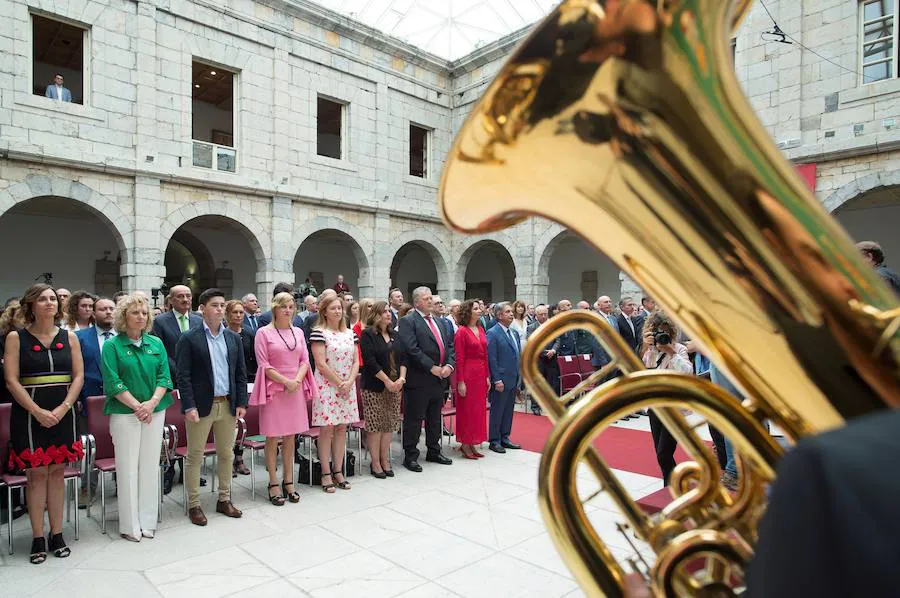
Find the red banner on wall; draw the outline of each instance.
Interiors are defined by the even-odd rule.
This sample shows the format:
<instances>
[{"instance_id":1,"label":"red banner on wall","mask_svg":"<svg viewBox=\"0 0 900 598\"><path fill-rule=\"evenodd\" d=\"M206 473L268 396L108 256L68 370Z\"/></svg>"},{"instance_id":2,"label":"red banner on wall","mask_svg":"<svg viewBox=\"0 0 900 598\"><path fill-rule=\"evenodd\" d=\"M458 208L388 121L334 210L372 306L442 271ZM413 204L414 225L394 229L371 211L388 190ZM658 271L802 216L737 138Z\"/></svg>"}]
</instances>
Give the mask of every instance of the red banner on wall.
<instances>
[{"instance_id":1,"label":"red banner on wall","mask_svg":"<svg viewBox=\"0 0 900 598\"><path fill-rule=\"evenodd\" d=\"M816 190L816 175L817 171L815 162L811 164L799 164L795 165L796 170L806 183L809 189L815 194Z\"/></svg>"}]
</instances>

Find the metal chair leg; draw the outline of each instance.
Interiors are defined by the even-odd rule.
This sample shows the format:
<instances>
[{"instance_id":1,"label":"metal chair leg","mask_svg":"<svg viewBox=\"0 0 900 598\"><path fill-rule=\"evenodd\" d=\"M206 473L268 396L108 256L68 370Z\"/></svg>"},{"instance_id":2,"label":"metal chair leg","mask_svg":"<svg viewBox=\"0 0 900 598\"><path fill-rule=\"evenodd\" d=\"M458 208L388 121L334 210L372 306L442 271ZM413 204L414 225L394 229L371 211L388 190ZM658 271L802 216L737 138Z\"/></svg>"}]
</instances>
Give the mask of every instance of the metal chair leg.
<instances>
[{"instance_id":1,"label":"metal chair leg","mask_svg":"<svg viewBox=\"0 0 900 598\"><path fill-rule=\"evenodd\" d=\"M75 530L75 540L79 540L79 499L81 483L81 477L73 478L73 485L75 509L75 515L74 513L75 520L74 524Z\"/></svg>"},{"instance_id":2,"label":"metal chair leg","mask_svg":"<svg viewBox=\"0 0 900 598\"><path fill-rule=\"evenodd\" d=\"M99 476L100 478L101 510L101 534L107 534L106 515L106 503L105 480L105 472L100 472Z\"/></svg>"},{"instance_id":3,"label":"metal chair leg","mask_svg":"<svg viewBox=\"0 0 900 598\"><path fill-rule=\"evenodd\" d=\"M255 450L250 448L250 457L251 465L250 463L251 477L251 500L255 502Z\"/></svg>"},{"instance_id":4,"label":"metal chair leg","mask_svg":"<svg viewBox=\"0 0 900 598\"><path fill-rule=\"evenodd\" d=\"M311 487L313 486L312 479L312 442L309 438L308 451L308 476L309 486Z\"/></svg>"},{"instance_id":5,"label":"metal chair leg","mask_svg":"<svg viewBox=\"0 0 900 598\"><path fill-rule=\"evenodd\" d=\"M13 533L12 526L13 528L12 520L12 488L8 486L7 489L7 495L8 503L7 501L8 541L8 552L11 556L13 553Z\"/></svg>"}]
</instances>

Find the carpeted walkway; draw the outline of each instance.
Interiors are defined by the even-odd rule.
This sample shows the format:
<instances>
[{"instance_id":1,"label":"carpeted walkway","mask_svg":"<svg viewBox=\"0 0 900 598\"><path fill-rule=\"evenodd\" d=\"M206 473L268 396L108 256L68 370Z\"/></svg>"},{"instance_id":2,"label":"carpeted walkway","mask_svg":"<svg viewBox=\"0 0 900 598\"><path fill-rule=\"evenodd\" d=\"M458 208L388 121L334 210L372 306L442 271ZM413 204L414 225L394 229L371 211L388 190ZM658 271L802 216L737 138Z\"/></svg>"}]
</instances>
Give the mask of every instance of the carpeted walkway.
<instances>
[{"instance_id":1,"label":"carpeted walkway","mask_svg":"<svg viewBox=\"0 0 900 598\"><path fill-rule=\"evenodd\" d=\"M657 464L651 434L643 431L620 428L613 426L606 430L595 440L595 445L610 468L661 478L661 473ZM552 422L546 416L537 416L515 411L511 439L527 450L541 453L552 428ZM675 456L677 462L688 460L688 456L679 447Z\"/></svg>"}]
</instances>

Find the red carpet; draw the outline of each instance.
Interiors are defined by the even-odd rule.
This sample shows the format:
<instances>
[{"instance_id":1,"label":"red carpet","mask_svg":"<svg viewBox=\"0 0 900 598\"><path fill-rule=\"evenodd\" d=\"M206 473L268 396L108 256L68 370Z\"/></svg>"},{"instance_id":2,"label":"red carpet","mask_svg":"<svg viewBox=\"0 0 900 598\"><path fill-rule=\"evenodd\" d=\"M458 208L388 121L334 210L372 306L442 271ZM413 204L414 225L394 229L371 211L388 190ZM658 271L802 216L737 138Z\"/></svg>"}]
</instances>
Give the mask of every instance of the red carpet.
<instances>
[{"instance_id":1,"label":"red carpet","mask_svg":"<svg viewBox=\"0 0 900 598\"><path fill-rule=\"evenodd\" d=\"M614 427L610 427L595 440L595 445L608 465L615 469L661 478L661 473L657 464L651 434L647 432ZM547 417L515 412L511 440L521 445L523 449L541 453L552 428L552 423ZM677 462L688 460L688 456L679 447L675 456Z\"/></svg>"}]
</instances>

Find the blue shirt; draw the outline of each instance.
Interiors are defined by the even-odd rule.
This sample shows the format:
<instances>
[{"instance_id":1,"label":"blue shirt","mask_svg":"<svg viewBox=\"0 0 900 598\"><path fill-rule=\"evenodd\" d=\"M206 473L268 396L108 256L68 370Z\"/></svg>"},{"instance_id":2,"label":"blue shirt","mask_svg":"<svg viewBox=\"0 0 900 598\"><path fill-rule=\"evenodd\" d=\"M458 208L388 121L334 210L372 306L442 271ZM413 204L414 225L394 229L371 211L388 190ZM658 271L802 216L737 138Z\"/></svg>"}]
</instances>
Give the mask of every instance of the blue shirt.
<instances>
[{"instance_id":1,"label":"blue shirt","mask_svg":"<svg viewBox=\"0 0 900 598\"><path fill-rule=\"evenodd\" d=\"M204 328L211 361L214 381L214 396L221 397L228 396L229 392L229 375L228 352L227 345L224 333L225 328L224 323L221 323L217 335L213 336L212 332L204 320Z\"/></svg>"}]
</instances>

